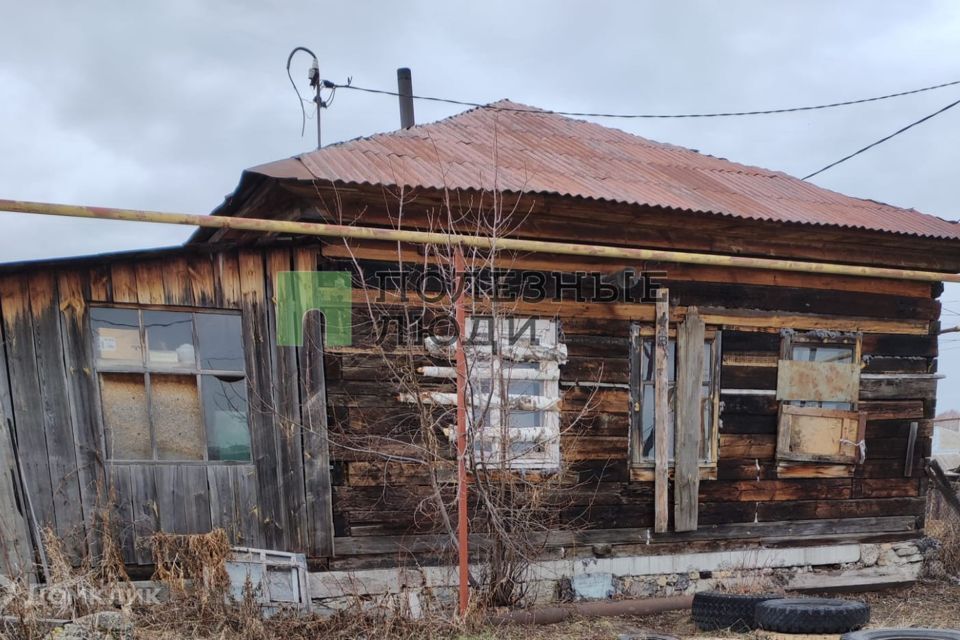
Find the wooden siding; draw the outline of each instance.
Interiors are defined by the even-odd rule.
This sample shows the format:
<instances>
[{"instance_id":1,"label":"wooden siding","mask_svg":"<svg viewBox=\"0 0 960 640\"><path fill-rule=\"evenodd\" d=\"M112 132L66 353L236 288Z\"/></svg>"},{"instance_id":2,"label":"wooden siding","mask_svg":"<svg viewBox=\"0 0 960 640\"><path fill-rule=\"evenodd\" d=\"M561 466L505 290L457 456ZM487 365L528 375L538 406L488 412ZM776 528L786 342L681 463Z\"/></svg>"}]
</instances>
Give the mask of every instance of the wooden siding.
<instances>
[{"instance_id":1,"label":"wooden siding","mask_svg":"<svg viewBox=\"0 0 960 640\"><path fill-rule=\"evenodd\" d=\"M290 244L282 247L255 247L43 269L0 275L0 313L9 381L0 377L0 408L9 417L20 446L26 482L39 520L71 540L77 554L96 543L87 530L95 508L112 499L127 562L150 563L145 540L153 531L192 532L223 525L236 543L304 552L338 569L394 564L404 550L423 554L425 562L448 542L437 521L416 508L431 494L430 477L422 465L401 461L417 434L410 406L400 401L383 359L412 358L416 364L450 365L422 352L378 352L362 309L355 309L354 344L324 352L316 347L321 324L308 315L305 348L277 348L274 284L278 271L334 267L352 253L338 245ZM675 548L720 548L734 544L887 539L916 535L922 526L926 486L921 459L929 453L935 402L937 349L938 288L929 284L667 265L622 265L544 256L505 256L515 268L619 272L628 267L667 271L673 325L684 318L687 306L697 306L708 330L722 330L719 454L714 475L700 480L697 501L698 531L654 534L654 484L631 478L629 459L630 326L635 320L653 326L654 304L554 301L520 305L520 313L558 317L569 359L561 368L561 444L566 500L557 518L578 529L547 534L545 553L588 553L592 544L611 544L634 553L665 553ZM99 394L90 339L89 308L95 304L153 305L241 311L253 455L251 463L108 463L102 437ZM858 409L867 412L865 463L854 465L779 466L775 458L778 404L775 395L781 329L862 331L863 364ZM396 247L360 242L352 250L369 271L396 258ZM904 475L912 422L919 422L911 474ZM403 247L409 262L422 263L422 256ZM449 381L438 380L436 389L449 390Z\"/></svg>"},{"instance_id":2,"label":"wooden siding","mask_svg":"<svg viewBox=\"0 0 960 640\"><path fill-rule=\"evenodd\" d=\"M117 531L126 562L144 564L152 562L147 539L156 530L191 534L222 525L236 544L273 547L329 556L333 526L323 510L307 512L298 359L296 350L276 347L273 290L275 274L295 267L290 248L190 254L125 262L0 275L0 304L6 363L0 400L19 443L25 483L41 526L51 526L77 558L99 547L90 525L97 509L111 504L118 521ZM143 305L197 309L235 310L242 312L253 460L249 463L133 463L108 461L104 447L99 394L88 311L95 304ZM299 248L303 260L316 263L316 249ZM313 465L311 481L316 488L325 469ZM322 349L312 356L322 364Z\"/></svg>"}]
</instances>

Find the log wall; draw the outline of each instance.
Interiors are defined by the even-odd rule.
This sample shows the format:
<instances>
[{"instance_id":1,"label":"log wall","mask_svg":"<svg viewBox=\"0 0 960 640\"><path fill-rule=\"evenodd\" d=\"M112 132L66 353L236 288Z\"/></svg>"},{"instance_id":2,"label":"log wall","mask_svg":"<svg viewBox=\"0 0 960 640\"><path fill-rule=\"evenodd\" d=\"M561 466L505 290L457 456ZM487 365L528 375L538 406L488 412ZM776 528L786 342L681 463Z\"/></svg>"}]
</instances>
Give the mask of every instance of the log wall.
<instances>
[{"instance_id":1,"label":"log wall","mask_svg":"<svg viewBox=\"0 0 960 640\"><path fill-rule=\"evenodd\" d=\"M39 520L69 541L78 557L98 544L89 526L97 507L110 503L118 517L125 560L134 564L151 561L144 541L152 531L193 532L224 525L238 544L300 551L342 569L395 564L405 550L429 557L449 542L435 514L421 507L433 490L423 466L402 461L404 450L419 437L409 404L401 402L363 314L355 308L353 345L326 351L276 347L275 274L291 269L336 268L352 256L370 268L398 257L396 246L292 243L275 247L173 251L162 255L38 267L0 274L0 307L7 373L0 398L19 445L25 481ZM922 528L926 485L920 460L929 453L935 402L939 286L930 284L658 264L629 265L546 256L509 256L514 268L572 271L665 271L676 322L689 306L697 306L708 329L722 331L720 448L715 477L702 479L699 489L699 527L696 532L653 535L653 482L632 477L628 461L628 347L631 322L652 323L653 304L555 301L518 305L518 313L558 318L570 359L561 368L561 448L566 500L555 516L563 526L548 536L545 553L591 553L592 545L607 544L631 553L663 553L682 548L834 540L868 540L915 536ZM95 303L235 310L242 312L253 456L251 464L112 464L105 458L98 386L94 372L88 309ZM867 412L867 459L851 473L823 464L813 477L800 477L775 463L777 362L781 329L854 331L864 333L860 409ZM912 421L920 422L911 475L903 475ZM449 365L425 354L398 352L385 356L424 364ZM402 248L414 263L423 258L412 248Z\"/></svg>"}]
</instances>

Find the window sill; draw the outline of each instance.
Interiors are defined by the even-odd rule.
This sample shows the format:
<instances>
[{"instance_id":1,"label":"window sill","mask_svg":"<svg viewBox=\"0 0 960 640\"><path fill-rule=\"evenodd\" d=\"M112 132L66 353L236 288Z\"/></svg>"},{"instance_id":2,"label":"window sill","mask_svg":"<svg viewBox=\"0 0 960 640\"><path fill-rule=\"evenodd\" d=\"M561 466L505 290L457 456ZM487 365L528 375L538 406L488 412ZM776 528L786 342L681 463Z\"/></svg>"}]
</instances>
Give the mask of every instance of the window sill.
<instances>
[{"instance_id":1,"label":"window sill","mask_svg":"<svg viewBox=\"0 0 960 640\"><path fill-rule=\"evenodd\" d=\"M653 482L655 479L655 469L653 465L642 465L630 467L630 480L633 482ZM699 468L699 475L701 480L717 480L717 468L715 464L710 465L701 465ZM674 477L674 468L671 466L668 471L669 477L671 481Z\"/></svg>"}]
</instances>

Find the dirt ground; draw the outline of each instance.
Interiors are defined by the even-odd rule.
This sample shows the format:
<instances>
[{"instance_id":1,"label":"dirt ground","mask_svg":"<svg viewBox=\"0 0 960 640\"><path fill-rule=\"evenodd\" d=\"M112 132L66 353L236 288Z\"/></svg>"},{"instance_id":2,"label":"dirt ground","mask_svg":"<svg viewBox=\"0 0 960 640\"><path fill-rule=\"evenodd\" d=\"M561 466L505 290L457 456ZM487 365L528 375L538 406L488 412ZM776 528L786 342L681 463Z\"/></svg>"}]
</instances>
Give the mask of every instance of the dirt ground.
<instances>
[{"instance_id":1,"label":"dirt ground","mask_svg":"<svg viewBox=\"0 0 960 640\"><path fill-rule=\"evenodd\" d=\"M763 637L762 632L739 634L727 632L704 632L697 630L690 618L690 611L674 611L653 616L582 619L544 626L505 628L461 636L460 640L582 640L615 640L619 634L646 630L652 633L665 634L685 638L740 638ZM824 593L821 597L839 597L864 600L871 605L871 622L868 628L903 627L960 628L960 585L941 583L922 583L909 588L872 593L837 595Z\"/></svg>"}]
</instances>

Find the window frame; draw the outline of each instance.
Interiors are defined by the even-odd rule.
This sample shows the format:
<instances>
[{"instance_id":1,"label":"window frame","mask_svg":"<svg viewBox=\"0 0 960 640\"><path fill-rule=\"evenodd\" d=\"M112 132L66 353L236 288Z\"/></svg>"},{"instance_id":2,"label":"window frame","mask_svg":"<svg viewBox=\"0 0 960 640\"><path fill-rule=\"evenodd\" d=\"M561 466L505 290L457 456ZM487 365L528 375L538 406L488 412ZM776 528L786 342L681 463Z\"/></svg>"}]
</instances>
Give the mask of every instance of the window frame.
<instances>
[{"instance_id":1,"label":"window frame","mask_svg":"<svg viewBox=\"0 0 960 640\"><path fill-rule=\"evenodd\" d=\"M636 393L635 400L629 403L628 459L631 472L631 479L640 481L653 480L653 472L656 462L654 457L644 457L642 451L643 423L643 394L645 386L656 387L656 380L647 381L643 380L644 360L644 342L648 340L652 342L655 338L655 326L646 323L632 322L630 330L629 363L630 376L629 393ZM711 423L709 427L708 439L704 444L709 446L707 458L701 457L697 460L702 478L714 477L719 456L719 435L721 404L721 391L720 380L722 352L722 331L712 326L704 331L704 344L710 344L711 363L709 384L701 383L701 394L703 386L709 387L709 401L711 409ZM675 452L671 450L668 465L671 475L675 465ZM675 328L671 328L668 335L671 342L676 346L677 332ZM674 345L674 361L673 368L675 372L678 349ZM670 387L676 389L676 372ZM675 433L675 411L670 411L674 418L674 423L671 427ZM639 386L634 392L634 383Z\"/></svg>"},{"instance_id":2,"label":"window frame","mask_svg":"<svg viewBox=\"0 0 960 640\"><path fill-rule=\"evenodd\" d=\"M560 361L534 357L533 350L512 349L508 339L497 326L494 339L478 345L464 344L467 363L468 426L471 436L470 456L474 469L538 470L555 471L561 467L560 442ZM507 395L507 402L533 402L535 408L518 410L539 412L542 417L540 426L531 427L511 427L502 425L503 412L509 414L510 408L501 410L503 382L509 383L523 380L534 380L543 384L540 395ZM544 452L529 452L504 459L502 455L502 440L514 434L521 435L526 430L539 430ZM539 339L541 323L546 323L550 329L543 334L550 336L550 344L538 341L538 345L558 349L561 343L559 321L553 318L540 318L533 316L511 316L496 318L500 322L517 322L523 327L527 321L534 321L534 331ZM513 373L504 373L509 364L537 365L534 376L513 377ZM484 442L492 442L493 455L490 459L476 457L476 445ZM492 316L476 315L467 318L468 336L475 336L474 320L481 319L492 322ZM487 379L491 383L488 391L474 392L474 386ZM485 422L477 427L474 417L478 411L485 416Z\"/></svg>"},{"instance_id":3,"label":"window frame","mask_svg":"<svg viewBox=\"0 0 960 640\"><path fill-rule=\"evenodd\" d=\"M240 345L243 369L222 369L204 368L201 362L200 344L196 316L204 314L239 317L242 323L242 314L241 310L211 308L113 303L90 304L90 309L100 309L133 311L137 312L139 345L141 353L141 364L103 364L98 355L98 336L91 313L90 335L93 370L96 376L97 410L104 441L104 453L109 464L191 465L248 465L254 462L252 447L247 460L224 460L210 459L209 429L204 402L203 376L235 378L234 382L244 381L243 391L247 409L245 413L247 433L252 445L248 376L246 370L246 352L241 328ZM202 459L162 459L158 457L156 432L153 421L152 404L153 393L151 375L191 377L195 380L202 440L204 444ZM102 374L134 374L143 376L145 403L150 439L151 458L115 458L112 451L110 433L105 420L102 395ZM193 366L166 367L149 363L144 313L152 311L189 314L191 318L192 344L195 352Z\"/></svg>"},{"instance_id":4,"label":"window frame","mask_svg":"<svg viewBox=\"0 0 960 640\"><path fill-rule=\"evenodd\" d=\"M862 333L843 333L835 335L823 335L816 332L800 332L786 331L781 333L779 360L797 361L793 356L794 347L807 345L815 347L830 348L852 348L852 364L860 365L862 361ZM793 406L812 408L821 408L827 410L849 411L854 412L858 411L858 401L850 402L848 410L835 407L823 407L823 401L803 400L780 401Z\"/></svg>"},{"instance_id":5,"label":"window frame","mask_svg":"<svg viewBox=\"0 0 960 640\"><path fill-rule=\"evenodd\" d=\"M834 465L847 467L852 471L858 465L863 463L863 450L859 447L865 438L866 416L859 410L859 398L849 402L821 400L779 399L786 391L780 389L779 361L824 362L830 361L803 361L794 359L794 349L798 346L807 346L815 348L843 348L851 351L851 364L857 370L858 382L862 365L862 333L830 333L782 331L778 367L778 386L776 393L779 400L777 434L777 444L775 456L779 469L794 468L794 477L805 477L805 465ZM793 450L793 430L804 428L804 421L808 421L807 428L811 428L814 423L835 420L839 431L837 438L840 445L837 452L832 454ZM844 406L824 406L824 403Z\"/></svg>"}]
</instances>

